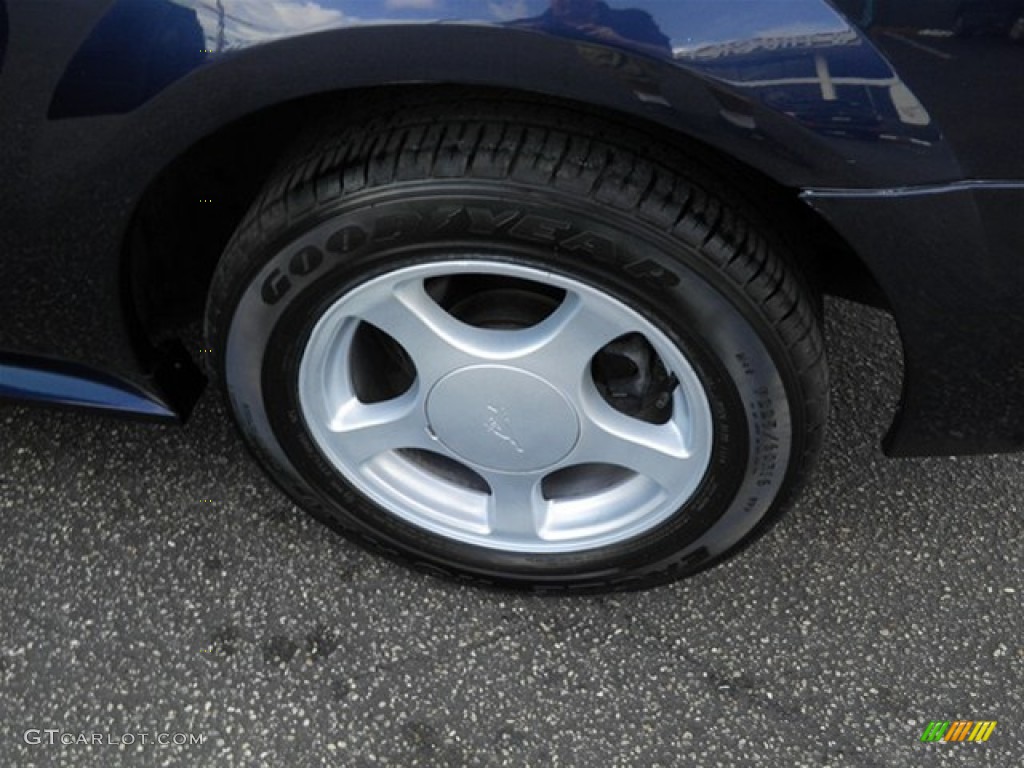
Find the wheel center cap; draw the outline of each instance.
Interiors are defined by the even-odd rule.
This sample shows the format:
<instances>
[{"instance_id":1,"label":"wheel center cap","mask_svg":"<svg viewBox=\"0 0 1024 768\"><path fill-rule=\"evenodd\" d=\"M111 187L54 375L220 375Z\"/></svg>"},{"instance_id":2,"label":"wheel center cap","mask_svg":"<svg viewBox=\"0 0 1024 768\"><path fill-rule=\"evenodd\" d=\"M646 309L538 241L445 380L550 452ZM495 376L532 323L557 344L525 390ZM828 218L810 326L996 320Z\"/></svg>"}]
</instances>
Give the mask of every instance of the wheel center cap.
<instances>
[{"instance_id":1,"label":"wheel center cap","mask_svg":"<svg viewBox=\"0 0 1024 768\"><path fill-rule=\"evenodd\" d=\"M455 371L439 381L428 395L427 414L432 431L443 444L468 462L494 470L513 473L536 471L552 465L564 458L576 445L580 430L578 418L570 402L554 387L541 378L520 369L501 366L478 366Z\"/></svg>"}]
</instances>

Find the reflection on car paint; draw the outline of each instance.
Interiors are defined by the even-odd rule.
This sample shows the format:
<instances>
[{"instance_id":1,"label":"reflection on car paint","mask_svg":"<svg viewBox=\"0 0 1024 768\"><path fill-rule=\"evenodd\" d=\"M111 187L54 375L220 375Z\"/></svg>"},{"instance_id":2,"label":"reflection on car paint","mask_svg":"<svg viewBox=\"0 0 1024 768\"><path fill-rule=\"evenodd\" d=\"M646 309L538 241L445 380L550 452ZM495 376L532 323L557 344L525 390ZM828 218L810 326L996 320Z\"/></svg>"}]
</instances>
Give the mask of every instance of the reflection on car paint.
<instances>
[{"instance_id":1,"label":"reflection on car paint","mask_svg":"<svg viewBox=\"0 0 1024 768\"><path fill-rule=\"evenodd\" d=\"M9 358L0 362L0 398L34 400L56 406L63 405L85 406L110 412L144 415L149 417L172 420L176 417L172 410L155 402L143 393L133 391L127 383L116 381L112 377L79 366L51 363L23 358Z\"/></svg>"},{"instance_id":2,"label":"reflection on car paint","mask_svg":"<svg viewBox=\"0 0 1024 768\"><path fill-rule=\"evenodd\" d=\"M657 87L658 74L644 71L643 58L659 59L711 77L822 135L861 140L930 144L940 138L926 109L863 35L821 0L783 0L769 6L747 0L653 0L611 4L600 0L527 0L484 3L454 0L408 3L338 0L324 3L253 0L119 0L79 50L55 95L51 118L122 112L137 108L191 70L250 47L305 34L355 27L434 23L490 25L580 42L579 55L598 66L607 65L597 50L618 48L636 55L629 80L639 101L669 106ZM722 117L735 126L756 129L752 116L723 108ZM136 42L137 50L116 47L126 36ZM107 81L97 96L96 82ZM140 76L139 57L147 60Z\"/></svg>"},{"instance_id":3,"label":"reflection on car paint","mask_svg":"<svg viewBox=\"0 0 1024 768\"><path fill-rule=\"evenodd\" d=\"M928 145L940 138L927 111L910 89L858 33L849 29L838 32L821 32L789 37L761 38L690 48L677 54L678 59L722 82L754 93L757 100L823 134L857 139L907 141Z\"/></svg>"}]
</instances>

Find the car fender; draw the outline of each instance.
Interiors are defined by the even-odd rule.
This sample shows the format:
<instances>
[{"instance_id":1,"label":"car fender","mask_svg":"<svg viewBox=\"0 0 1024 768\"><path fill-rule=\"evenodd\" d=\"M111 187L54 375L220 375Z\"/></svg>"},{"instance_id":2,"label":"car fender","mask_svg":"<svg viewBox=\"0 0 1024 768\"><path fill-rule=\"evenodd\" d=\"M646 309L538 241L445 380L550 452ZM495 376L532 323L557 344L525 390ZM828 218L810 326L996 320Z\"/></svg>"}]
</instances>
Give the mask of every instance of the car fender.
<instances>
[{"instance_id":1,"label":"car fender","mask_svg":"<svg viewBox=\"0 0 1024 768\"><path fill-rule=\"evenodd\" d=\"M535 23L548 3L531 1L519 5L534 16L480 21L481 3L448 2L466 17L450 17L440 24L429 18L394 18L388 2L327 2L296 7L319 8L306 22L263 19L260 28L229 12L216 25L208 19L210 3L124 0L114 4L71 58L48 108L53 120L138 112L148 128L143 141L183 149L228 123L271 106L309 95L394 85L448 84L518 90L573 101L658 125L706 144L788 186L861 188L934 182L958 177L956 161L928 113L870 42L823 0L789 0L772 4L770 26L753 2L688 2L696 12L682 20L675 5L659 1L637 2L635 12L648 14L670 43L658 49L647 42ZM344 9L357 6L376 21L349 23ZM845 98L836 92L837 84L850 86L863 97ZM133 143L131 129L117 135L117 146ZM248 3L224 1L240 15Z\"/></svg>"}]
</instances>

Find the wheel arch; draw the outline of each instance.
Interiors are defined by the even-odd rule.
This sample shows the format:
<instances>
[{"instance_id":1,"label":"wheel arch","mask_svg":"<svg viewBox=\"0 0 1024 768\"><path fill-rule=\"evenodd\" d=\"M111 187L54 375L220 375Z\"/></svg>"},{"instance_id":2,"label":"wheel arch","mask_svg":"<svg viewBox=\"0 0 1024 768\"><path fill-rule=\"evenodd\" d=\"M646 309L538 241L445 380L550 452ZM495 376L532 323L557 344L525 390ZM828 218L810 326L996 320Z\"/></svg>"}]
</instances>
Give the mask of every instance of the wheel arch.
<instances>
[{"instance_id":1,"label":"wheel arch","mask_svg":"<svg viewBox=\"0 0 1024 768\"><path fill-rule=\"evenodd\" d=\"M165 165L140 196L125 243L123 259L127 302L136 324L151 344L188 333L189 326L200 318L213 271L225 246L286 148L298 134L297 116L313 119L346 112L364 114L375 105L403 100L414 102L448 102L467 98L516 99L570 109L595 119L639 125L656 140L684 149L705 165L713 167L725 183L742 190L751 205L798 259L801 271L821 292L887 308L884 294L865 265L825 219L800 200L800 190L779 183L759 169L683 133L621 113L610 112L580 102L528 92L477 86L415 85L359 89L326 93L288 101L255 111L200 138Z\"/></svg>"},{"instance_id":2,"label":"wheel arch","mask_svg":"<svg viewBox=\"0 0 1024 768\"><path fill-rule=\"evenodd\" d=\"M284 39L216 57L167 86L125 117L117 138L125 145L119 156L146 157L134 196L136 202L124 242L122 280L129 322L144 345L188 336L190 325L199 318L216 261L282 152L306 124L328 111L359 111L376 100L464 98L469 95L544 102L641 128L660 142L686 148L744 191L776 231L795 234L787 244L800 260L800 267L821 290L884 306L883 294L863 262L825 220L798 198L803 188L848 183L870 185L881 167L849 162L837 143L756 100L751 94L675 62L617 48L507 28L455 24L394 26L342 29ZM759 131L751 131L740 116L756 118Z\"/></svg>"}]
</instances>

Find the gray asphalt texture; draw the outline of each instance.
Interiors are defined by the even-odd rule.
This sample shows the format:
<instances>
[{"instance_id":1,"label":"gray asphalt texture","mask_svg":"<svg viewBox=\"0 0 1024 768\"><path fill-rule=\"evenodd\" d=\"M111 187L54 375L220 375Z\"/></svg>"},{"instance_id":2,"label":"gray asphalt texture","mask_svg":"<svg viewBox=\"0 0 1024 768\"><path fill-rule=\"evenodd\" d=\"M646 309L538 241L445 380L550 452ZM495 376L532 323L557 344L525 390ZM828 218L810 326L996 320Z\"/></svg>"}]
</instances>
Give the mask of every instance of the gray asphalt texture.
<instances>
[{"instance_id":1,"label":"gray asphalt texture","mask_svg":"<svg viewBox=\"0 0 1024 768\"><path fill-rule=\"evenodd\" d=\"M0 766L623 766L1019 766L1024 764L1024 584L1021 577L1024 456L907 460L884 459L877 444L898 391L899 349L891 321L879 312L833 302L828 325L833 383L831 436L815 478L782 524L745 554L694 579L642 593L580 598L549 598L484 591L417 574L367 554L308 518L267 481L239 444L219 398L209 393L185 428L118 422L84 414L1 407L0 415ZM926 744L918 740L930 720L998 720L988 743ZM203 745L158 746L160 733L203 735ZM29 729L57 729L56 745L25 743ZM106 743L61 745L59 739L97 733Z\"/></svg>"}]
</instances>

